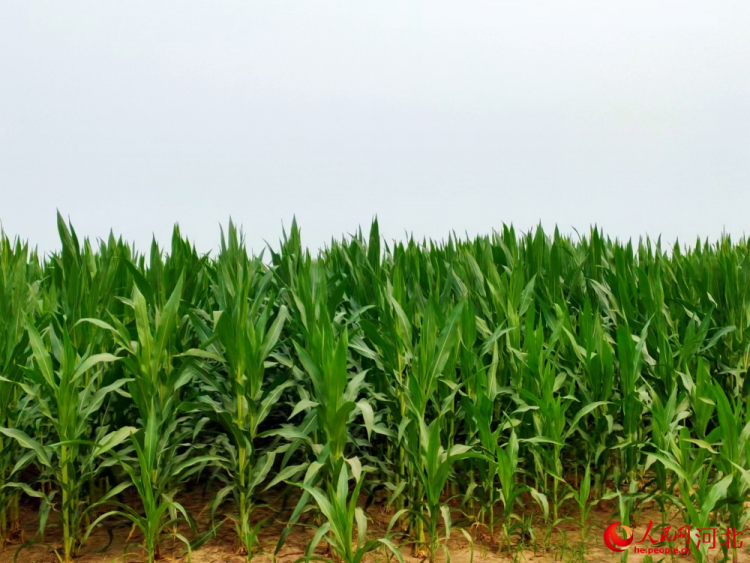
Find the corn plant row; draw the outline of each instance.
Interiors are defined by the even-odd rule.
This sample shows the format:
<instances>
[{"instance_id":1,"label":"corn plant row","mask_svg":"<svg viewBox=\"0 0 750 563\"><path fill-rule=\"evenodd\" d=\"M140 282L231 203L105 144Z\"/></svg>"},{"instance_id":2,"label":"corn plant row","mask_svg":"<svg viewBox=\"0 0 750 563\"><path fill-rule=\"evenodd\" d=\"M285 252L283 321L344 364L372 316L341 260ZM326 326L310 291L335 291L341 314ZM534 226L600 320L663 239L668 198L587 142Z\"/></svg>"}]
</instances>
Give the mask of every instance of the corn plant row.
<instances>
[{"instance_id":1,"label":"corn plant row","mask_svg":"<svg viewBox=\"0 0 750 563\"><path fill-rule=\"evenodd\" d=\"M750 515L746 502L750 491L750 339L750 245L743 239L663 248L660 241L619 242L594 229L580 238L542 230L519 234L511 227L472 239L383 241L374 220L367 236L360 231L312 255L303 245L297 224L259 256L247 251L241 232L230 221L216 253L203 255L175 228L168 250L154 242L146 255L114 236L96 243L79 240L72 226L58 216L61 250L43 256L23 242L0 236L0 543L17 541L21 509L37 508L38 529L24 545L46 543L67 563L83 551L91 533L126 521L133 529L127 548L150 563L163 557L165 539L182 542L186 556L225 525L235 529L237 550L249 560L262 550L278 554L297 525L313 525L316 531L302 559L358 563L376 549L400 560L407 549L432 561L441 553L449 557L448 538L459 535L504 552L531 538L548 538L567 520L580 527L580 544L585 551L592 507L605 498L619 508L617 519L627 526L644 507L656 507L665 526L675 512L691 529L716 526L744 529ZM186 495L200 488L210 494L209 524L182 504ZM277 544L263 546L258 539L271 519L284 524ZM378 505L390 512L388 528L368 525L368 509ZM708 546L692 535L688 539L695 561L708 560ZM724 545L724 556L737 561L737 548ZM291 498L288 510L269 500Z\"/></svg>"}]
</instances>

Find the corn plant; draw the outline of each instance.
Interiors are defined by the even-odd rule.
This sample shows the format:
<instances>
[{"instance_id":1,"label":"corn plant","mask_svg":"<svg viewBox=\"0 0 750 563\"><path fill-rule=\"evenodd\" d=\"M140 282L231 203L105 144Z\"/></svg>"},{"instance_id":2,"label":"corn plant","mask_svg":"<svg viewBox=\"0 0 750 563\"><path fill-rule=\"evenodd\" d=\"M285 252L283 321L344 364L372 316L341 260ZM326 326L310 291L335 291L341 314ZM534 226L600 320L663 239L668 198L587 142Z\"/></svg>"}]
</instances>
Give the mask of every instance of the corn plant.
<instances>
[{"instance_id":1,"label":"corn plant","mask_svg":"<svg viewBox=\"0 0 750 563\"><path fill-rule=\"evenodd\" d=\"M221 423L231 440L231 449L227 464L227 473L232 476L231 483L219 491L213 506L214 511L229 494L234 495L237 511L233 517L238 537L249 562L260 526L251 522L255 489L263 480L273 465L274 453L258 454L255 443L260 427L290 382L271 385L265 379L265 365L276 346L287 314L283 305L273 320L274 295L267 292L273 272L262 273L260 261L249 261L231 223L228 244L222 243L222 255L217 269L215 291L220 309L215 316L216 320L213 333L206 333L206 342L218 341L221 346L208 345L209 350L191 350L186 353L219 362L226 367L227 373L212 366L202 370L203 392L196 400L205 414ZM199 320L199 329L204 325Z\"/></svg>"},{"instance_id":2,"label":"corn plant","mask_svg":"<svg viewBox=\"0 0 750 563\"><path fill-rule=\"evenodd\" d=\"M716 523L714 511L726 497L733 480L733 475L726 475L719 480L712 483L708 482L708 475L711 469L710 465L706 466L699 466L694 474L685 470L686 461L683 457L687 450L676 451L671 455L655 454L664 465L674 472L679 480L679 484L683 513L686 525L690 526L690 533L687 542L690 548L693 559L699 563L703 563L709 560L709 544L700 541L700 528L709 528ZM698 484L697 491L693 486L695 476ZM737 561L737 554L735 550L733 558Z\"/></svg>"},{"instance_id":3,"label":"corn plant","mask_svg":"<svg viewBox=\"0 0 750 563\"><path fill-rule=\"evenodd\" d=\"M450 505L446 502L442 502L441 496L455 464L461 460L479 455L466 445L455 445L446 450L441 443L441 430L439 421L435 420L429 425L419 420L420 448L418 452L410 451L416 470L417 481L424 494L424 501L413 508L414 516L425 525L429 538L423 541L427 544L429 561L433 561L441 548L448 558L447 542L451 532L451 524ZM441 540L439 529L440 522L444 523L444 535Z\"/></svg>"},{"instance_id":4,"label":"corn plant","mask_svg":"<svg viewBox=\"0 0 750 563\"><path fill-rule=\"evenodd\" d=\"M527 485L517 478L520 472L519 463L519 442L514 429L511 433L508 441L503 447L497 446L494 451L495 461L495 468L500 486L499 498L503 505L502 518L502 527L506 550L510 551L510 539L515 529L524 529L522 518L514 510L522 494L528 491L542 509L545 519L549 517L549 510L548 501L545 495L534 488ZM499 543L499 549L504 547Z\"/></svg>"},{"instance_id":5,"label":"corn plant","mask_svg":"<svg viewBox=\"0 0 750 563\"><path fill-rule=\"evenodd\" d=\"M587 535L590 527L588 523L592 509L596 506L596 502L590 502L591 484L591 476L590 465L587 464L585 472L579 483L579 487L577 491L573 489L566 495L566 499L569 498L574 500L578 510L578 518L577 523L580 528L580 538L581 544L585 547Z\"/></svg>"},{"instance_id":6,"label":"corn plant","mask_svg":"<svg viewBox=\"0 0 750 563\"><path fill-rule=\"evenodd\" d=\"M34 458L43 469L49 472L60 498L60 517L63 533L63 548L59 558L66 563L71 562L82 542L82 519L88 509L81 501L82 491L100 468L99 457L121 443L127 436L127 429L119 429L106 433L106 426L99 427L94 434L90 426L91 420L103 405L109 394L126 385L129 380L121 379L107 386L99 386L102 370L96 368L102 364L117 361L116 357L110 354L86 354L81 357L74 348L67 331L63 329L61 341L52 325L47 329L46 336L53 353L49 354L46 342L30 322L27 329L34 360L34 368L25 370L28 380L16 383L29 398L26 408L34 407L53 429L53 434L44 446L18 428L0 428L0 433L17 441L21 446L30 450L24 461ZM45 503L51 504L54 500L51 495L42 497ZM18 484L25 490L31 492L27 485Z\"/></svg>"},{"instance_id":7,"label":"corn plant","mask_svg":"<svg viewBox=\"0 0 750 563\"><path fill-rule=\"evenodd\" d=\"M424 439L431 439L432 433L437 433L437 443L434 448L442 448L439 435L444 423L444 410L438 407L436 420L426 426L425 421L430 403L435 399L435 394L449 359L458 343L458 329L463 302L455 305L441 328L439 306L433 298L428 303L427 309L422 322L420 340L415 349L415 356L408 372L405 391L407 408L406 417L402 422L405 447L408 457L407 478L411 488L409 501L410 513L414 521L414 534L417 546L428 544L430 557L434 559L437 537L431 537L429 545L424 536L424 524L436 528L438 521L431 513L426 516L424 511L427 486L431 487L432 501L435 493L431 475L426 475L422 466L424 455L437 456L438 449L430 450ZM426 506L428 513L437 506L428 502ZM448 479L446 474L445 479L439 478L443 487ZM427 428L433 429L426 433Z\"/></svg>"},{"instance_id":8,"label":"corn plant","mask_svg":"<svg viewBox=\"0 0 750 563\"><path fill-rule=\"evenodd\" d=\"M164 530L171 525L170 535L186 541L176 528L180 514L190 523L189 518L180 504L174 501L177 485L189 475L183 471L190 466L196 472L207 464L224 459L214 453L195 456L194 432L189 424L190 418L186 413L190 405L180 401L180 392L195 376L197 371L194 365L173 348L183 281L180 277L171 295L162 309L153 308L150 315L146 300L139 288L135 286L133 299L130 303L133 308L138 341L131 341L127 327L114 318L115 327L96 318L86 320L110 331L119 349L126 354L121 360L132 376L128 387L145 432L130 438L137 455L136 462L137 471L125 460L122 465L137 489L146 514L143 518L131 509L110 512L97 519L92 526L108 516L117 515L128 517L140 528L145 537L144 548L150 563L159 556L159 546ZM144 280L139 279L139 286L149 288ZM180 359L178 366L172 364Z\"/></svg>"},{"instance_id":9,"label":"corn plant","mask_svg":"<svg viewBox=\"0 0 750 563\"><path fill-rule=\"evenodd\" d=\"M224 460L215 454L191 457L176 455L172 437L182 421L176 420L166 421L160 417L160 410L154 406L149 412L145 428L130 435L130 440L137 458L119 457L120 464L130 479L105 495L93 506L113 505L118 508L104 513L94 520L87 531L87 537L99 523L115 515L128 519L143 535L142 547L148 563L161 559L160 545L165 538L171 536L184 543L189 553L191 542L177 530L176 525L182 520L195 530L194 522L181 504L175 500L174 482L178 479L184 479L201 470L204 463ZM142 512L114 499L115 495L131 485L136 487L142 506Z\"/></svg>"},{"instance_id":10,"label":"corn plant","mask_svg":"<svg viewBox=\"0 0 750 563\"><path fill-rule=\"evenodd\" d=\"M348 438L348 424L350 416L357 407L356 400L359 390L364 383L364 372L350 379L348 365L348 332L345 326L338 325L331 317L331 310L336 304L330 300L323 269L316 265L309 265L299 279L299 285L294 295L299 324L304 330L304 344L294 343L298 359L310 379L316 428L319 433L318 440L329 459L331 471L336 469L343 459Z\"/></svg>"},{"instance_id":11,"label":"corn plant","mask_svg":"<svg viewBox=\"0 0 750 563\"><path fill-rule=\"evenodd\" d=\"M726 496L726 507L729 523L733 529L743 530L750 516L750 512L746 507L750 483L744 477L750 469L750 449L747 444L750 437L750 422L746 418L745 410L739 401L735 401L733 406L721 387L715 384L712 389L712 396L715 402L719 425L712 434L716 434L715 439L720 439L718 450L720 454L716 462L723 472L730 480L722 496ZM733 548L733 561L737 562L738 556L737 549Z\"/></svg>"},{"instance_id":12,"label":"corn plant","mask_svg":"<svg viewBox=\"0 0 750 563\"><path fill-rule=\"evenodd\" d=\"M326 491L303 483L301 485L311 496L326 519L325 523L317 529L314 536L308 545L305 556L296 561L309 561L314 560L332 563L339 561L345 563L360 563L366 555L383 545L402 563L403 559L398 549L389 538L367 539L367 517L362 509L357 504L364 479L362 475L355 476L356 484L353 491L349 493L347 470L347 465L341 465L334 485L329 483ZM325 540L335 555L334 559L314 555L314 551L321 540ZM355 527L357 532L355 539Z\"/></svg>"},{"instance_id":13,"label":"corn plant","mask_svg":"<svg viewBox=\"0 0 750 563\"><path fill-rule=\"evenodd\" d=\"M502 529L505 546L510 548L510 538L520 519L514 510L521 494L529 492L542 509L546 517L548 513L548 501L544 494L520 481L519 477L523 472L519 463L519 441L513 425L517 420L506 419L505 423L497 424L495 431L491 430L492 414L492 403L486 394L486 376L480 372L477 376L476 397L474 403L466 403L476 425L478 438L484 454L475 461L479 465L482 478L483 496L481 500L483 521L488 530L490 542L495 542L495 526L498 520L502 520ZM507 428L511 428L510 437L505 445L501 445L502 435ZM539 443L545 442L545 438L534 438L525 441ZM496 516L496 505L502 502L502 511ZM498 541L498 550L502 549L503 544Z\"/></svg>"},{"instance_id":14,"label":"corn plant","mask_svg":"<svg viewBox=\"0 0 750 563\"><path fill-rule=\"evenodd\" d=\"M312 485L321 477L330 483L344 462L346 446L349 439L350 420L357 408L357 397L365 382L366 371L359 371L350 378L348 330L330 317L338 299L329 295L328 281L322 268L310 262L309 257L300 267L295 287L290 293L294 313L292 321L301 332L302 342L294 341L294 347L300 363L311 385L306 385L301 376L299 384L301 400L294 412L301 406L311 411L299 429L292 430L292 435L298 439L303 438L308 442L315 457L315 462L303 465L308 468L303 484ZM289 524L281 534L276 549L277 554L308 501L309 493L304 491L290 519ZM281 479L277 478L270 483L276 483Z\"/></svg>"},{"instance_id":15,"label":"corn plant","mask_svg":"<svg viewBox=\"0 0 750 563\"><path fill-rule=\"evenodd\" d=\"M24 320L31 311L34 293L29 282L35 263L29 254L28 247L18 241L13 246L4 233L0 232L0 378L0 426L11 429L18 429L19 419L18 407L19 389L17 383L23 380L21 366L26 364L28 341ZM10 535L16 532L19 526L18 515L18 495L15 489L4 487L13 470L18 450L17 442L0 436L0 546L4 545Z\"/></svg>"},{"instance_id":16,"label":"corn plant","mask_svg":"<svg viewBox=\"0 0 750 563\"><path fill-rule=\"evenodd\" d=\"M666 402L661 399L658 392L650 387L649 391L651 402L649 409L651 413L651 442L659 451L671 451L673 445L677 443L682 421L689 417L688 401L683 400L678 403L678 390L675 384ZM666 525L667 511L667 504L673 493L676 480L670 479L667 468L658 461L653 465L657 487L656 499L659 504L662 515L662 523Z\"/></svg>"}]
</instances>

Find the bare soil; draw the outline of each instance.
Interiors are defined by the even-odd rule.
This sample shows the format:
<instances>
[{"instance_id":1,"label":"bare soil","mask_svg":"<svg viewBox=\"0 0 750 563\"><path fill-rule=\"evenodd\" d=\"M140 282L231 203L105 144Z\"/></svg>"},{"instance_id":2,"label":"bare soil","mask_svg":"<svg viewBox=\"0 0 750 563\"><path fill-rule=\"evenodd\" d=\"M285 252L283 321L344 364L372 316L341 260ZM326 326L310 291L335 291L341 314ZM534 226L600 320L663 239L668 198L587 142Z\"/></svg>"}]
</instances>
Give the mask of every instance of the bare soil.
<instances>
[{"instance_id":1,"label":"bare soil","mask_svg":"<svg viewBox=\"0 0 750 563\"><path fill-rule=\"evenodd\" d=\"M615 504L603 501L592 510L586 541L582 544L578 525L571 521L564 521L546 538L547 532L542 521L533 529L537 540L525 538L521 544L515 537L510 550L504 548L499 555L497 545L491 545L481 527L464 524L474 539L473 550L459 528L462 522L456 521L449 542L451 563L504 563L509 562L550 563L554 561L574 563L585 561L617 562L622 556L606 548L603 539L604 528L618 520ZM79 563L106 563L144 560L138 546L140 538L127 521L112 518L93 533L81 550ZM24 563L59 563L52 547L61 547L61 538L53 513L45 539L47 544L37 543L18 552L19 547L26 541L34 540L37 527L36 507L26 500L21 507L22 530L0 551L0 563L12 562L17 552L17 562ZM214 537L192 552L192 563L245 563L246 558L239 553L232 522L226 522ZM276 559L278 563L292 563L303 555L314 530L311 522L303 522L297 525ZM273 519L260 534L261 551L252 560L258 563L273 563L272 553L286 522L273 518L271 511L259 509L259 517ZM209 512L212 496L198 492L179 499L196 521L200 533L210 528ZM634 544L628 548L628 562L641 563L647 555L634 552L635 543L642 539L651 520L656 527L661 521L661 514L654 508L639 513L634 520ZM391 516L382 504L372 504L367 511L370 520L367 535L383 537ZM163 543L162 560L172 563L184 563L188 561L183 544L170 538ZM744 542L739 551L739 562L750 563L750 529L737 536ZM667 555L653 554L653 562L675 563L694 560L687 554ZM418 563L424 559L412 556L410 547L400 549L406 563ZM387 553L376 552L368 560L373 563L386 563ZM721 561L722 553L718 547L709 551L711 561ZM667 522L674 527L682 525L676 512ZM637 547L652 547L647 539ZM281 499L273 499L276 508L281 505ZM658 532L652 532L651 536L658 539ZM437 561L446 561L441 553ZM323 542L317 551L323 552ZM457 510L454 519L461 515ZM187 527L180 532L188 533Z\"/></svg>"}]
</instances>

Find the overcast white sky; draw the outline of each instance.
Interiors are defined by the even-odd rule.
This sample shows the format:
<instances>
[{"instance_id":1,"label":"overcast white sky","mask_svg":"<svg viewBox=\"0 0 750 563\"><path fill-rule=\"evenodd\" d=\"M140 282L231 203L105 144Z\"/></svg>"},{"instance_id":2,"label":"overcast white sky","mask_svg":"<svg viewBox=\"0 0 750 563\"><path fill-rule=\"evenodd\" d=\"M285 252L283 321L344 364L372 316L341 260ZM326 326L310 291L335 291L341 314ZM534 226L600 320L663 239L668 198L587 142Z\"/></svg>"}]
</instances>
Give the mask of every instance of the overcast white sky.
<instances>
[{"instance_id":1,"label":"overcast white sky","mask_svg":"<svg viewBox=\"0 0 750 563\"><path fill-rule=\"evenodd\" d=\"M274 243L295 214L311 248L369 223L376 213L388 239L412 234L442 239L449 231L485 233L507 221L524 230L541 221L545 227L586 230L594 222L616 237L662 234L669 241L750 232L750 2L698 1L411 1L335 2L249 1L47 2L3 0L0 6L0 219L7 234L21 236L47 251L58 247L54 210L69 216L80 235L103 238L112 229L145 250L152 236L167 244L174 221L205 251L217 246L219 226L231 216L245 227L250 244L260 250L264 239Z\"/></svg>"}]
</instances>

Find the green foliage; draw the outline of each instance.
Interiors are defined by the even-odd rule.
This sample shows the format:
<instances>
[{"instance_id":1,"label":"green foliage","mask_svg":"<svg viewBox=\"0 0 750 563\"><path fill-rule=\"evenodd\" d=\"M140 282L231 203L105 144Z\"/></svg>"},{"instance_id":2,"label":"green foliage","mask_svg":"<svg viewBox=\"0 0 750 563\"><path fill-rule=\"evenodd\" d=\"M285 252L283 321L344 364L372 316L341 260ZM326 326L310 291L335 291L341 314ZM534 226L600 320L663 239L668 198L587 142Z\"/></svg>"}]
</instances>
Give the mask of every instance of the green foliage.
<instances>
[{"instance_id":1,"label":"green foliage","mask_svg":"<svg viewBox=\"0 0 750 563\"><path fill-rule=\"evenodd\" d=\"M93 246L59 216L60 251L42 258L24 244L0 235L0 543L13 540L19 527L18 497L33 496L39 504L37 543L52 533L62 537L60 558L69 562L92 531L119 518L135 526L133 538L149 561L160 557L165 537L177 538L190 550L210 538L224 522L233 522L240 551L249 559L259 551L260 507L283 509L267 500L301 490L290 513L275 514L286 525L275 547L278 554L291 530L310 512L318 533L305 558L321 558L313 550L324 538L337 560L357 561L374 548L396 550L396 541L431 559L446 548L451 529L473 522L485 532L470 539L513 553L542 526L546 543L564 519L576 520L584 543L597 501L616 498L621 521L627 525L648 502L657 502L664 522L675 508L691 526L721 525L742 529L750 519L746 506L750 492L750 341L750 246L745 239L662 248L661 241L619 242L595 229L576 239L538 228L522 235L508 225L488 236L442 241L383 241L375 220L367 237L360 231L312 255L304 247L296 221L267 257L249 255L240 232L230 223L216 256L201 255L176 227L167 253L155 241L145 256L112 235ZM356 502L363 495L396 508L386 538L368 539L366 513ZM213 496L206 506L212 525L200 530L179 499L200 485ZM694 558L705 561L705 547L695 545ZM124 492L137 495L136 503L125 502ZM357 482L350 492L348 470Z\"/></svg>"},{"instance_id":2,"label":"green foliage","mask_svg":"<svg viewBox=\"0 0 750 563\"><path fill-rule=\"evenodd\" d=\"M353 492L349 495L347 472L346 466L341 464L335 486L329 484L326 492L303 483L301 486L311 495L326 520L324 524L318 528L306 551L306 555L297 561L319 560L328 562L341 561L345 563L360 563L365 555L383 545L402 563L403 559L397 548L388 538L367 539L367 517L362 509L357 504L363 482L362 475L358 479ZM325 540L336 555L336 559L314 556L314 551L321 540ZM355 528L357 533L355 538Z\"/></svg>"}]
</instances>

